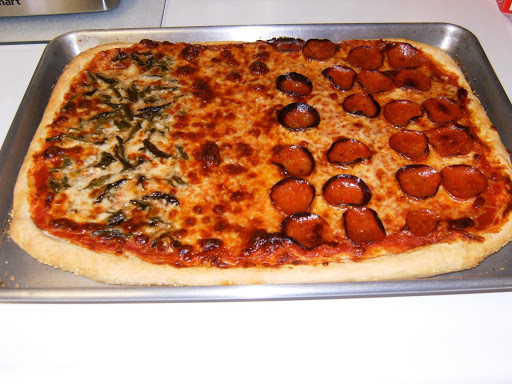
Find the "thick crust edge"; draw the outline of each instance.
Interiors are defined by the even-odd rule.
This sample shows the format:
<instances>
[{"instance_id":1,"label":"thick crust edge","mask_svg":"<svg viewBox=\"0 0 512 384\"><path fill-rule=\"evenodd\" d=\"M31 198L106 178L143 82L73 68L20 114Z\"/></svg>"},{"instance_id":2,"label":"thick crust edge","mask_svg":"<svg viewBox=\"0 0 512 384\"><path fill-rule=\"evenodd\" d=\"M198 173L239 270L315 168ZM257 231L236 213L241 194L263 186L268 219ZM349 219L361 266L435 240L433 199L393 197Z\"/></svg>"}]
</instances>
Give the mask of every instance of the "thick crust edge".
<instances>
[{"instance_id":1,"label":"thick crust edge","mask_svg":"<svg viewBox=\"0 0 512 384\"><path fill-rule=\"evenodd\" d=\"M499 232L484 235L484 242L456 240L449 243L440 243L415 249L404 253L383 256L358 262L351 261L315 266L285 266L278 268L233 268L225 269L202 267L180 269L166 265L151 264L131 255L118 255L93 251L52 236L37 228L30 217L28 173L33 164L33 156L43 144L47 125L51 123L75 74L81 70L95 54L103 50L132 45L120 43L96 47L77 56L68 66L57 84L22 165L15 189L10 236L20 247L40 262L105 283L135 285L211 285L309 283L387 280L419 278L472 268L489 255L499 250L512 239L512 221L510 216ZM508 173L512 176L512 168L508 154L477 98L471 91L468 96L475 122L483 127L483 140L495 150ZM385 39L389 41L407 42L421 50L458 77L460 86L470 90L469 85L451 57L439 49L424 44L403 39Z\"/></svg>"}]
</instances>

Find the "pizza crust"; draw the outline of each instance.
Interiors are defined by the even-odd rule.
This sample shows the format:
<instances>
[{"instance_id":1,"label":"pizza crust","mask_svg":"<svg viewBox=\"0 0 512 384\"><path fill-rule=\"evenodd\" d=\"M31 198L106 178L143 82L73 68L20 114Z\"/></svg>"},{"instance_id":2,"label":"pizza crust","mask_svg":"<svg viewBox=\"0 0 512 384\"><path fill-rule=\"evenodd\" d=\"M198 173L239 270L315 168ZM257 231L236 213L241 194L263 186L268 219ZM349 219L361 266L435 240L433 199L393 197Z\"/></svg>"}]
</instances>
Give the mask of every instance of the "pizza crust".
<instances>
[{"instance_id":1,"label":"pizza crust","mask_svg":"<svg viewBox=\"0 0 512 384\"><path fill-rule=\"evenodd\" d=\"M11 236L22 248L42 263L52 266L105 283L133 285L192 285L197 286L218 285L253 284L318 283L359 281L398 280L426 277L473 268L486 257L498 250L511 239L512 223L508 223L503 227L505 234L495 234L487 235L483 243L469 243L458 240L451 243L441 243L399 254L379 257L358 262L351 261L314 266L285 266L278 268L231 268L225 269L201 267L193 268L176 268L166 265L156 265L145 262L131 255L124 256L95 252L46 234L35 226L29 218L19 219L11 226Z\"/></svg>"},{"instance_id":2,"label":"pizza crust","mask_svg":"<svg viewBox=\"0 0 512 384\"><path fill-rule=\"evenodd\" d=\"M484 242L468 242L460 239L447 243L441 243L417 248L407 252L368 259L358 262L350 261L313 266L304 265L294 266L287 265L277 268L229 268L225 269L205 267L177 268L166 265L157 265L146 262L132 255L120 255L96 252L51 235L39 229L30 218L28 173L33 165L33 154L38 152L45 142L46 126L51 123L60 107L73 78L97 53L108 49L130 46L131 44L117 43L102 46L86 51L75 58L66 69L57 84L21 168L15 189L10 236L24 250L42 263L52 266L105 283L135 285L202 285L316 283L408 279L425 277L473 268L489 255L499 250L512 239L512 222L509 218L498 233L484 234ZM507 172L512 176L512 168L508 154L499 137L474 94L469 91L470 109L477 124L489 127L480 138L496 151ZM385 39L391 41L407 42L431 56L446 70L456 74L462 88L470 89L469 85L451 57L439 49L420 43L402 39Z\"/></svg>"}]
</instances>

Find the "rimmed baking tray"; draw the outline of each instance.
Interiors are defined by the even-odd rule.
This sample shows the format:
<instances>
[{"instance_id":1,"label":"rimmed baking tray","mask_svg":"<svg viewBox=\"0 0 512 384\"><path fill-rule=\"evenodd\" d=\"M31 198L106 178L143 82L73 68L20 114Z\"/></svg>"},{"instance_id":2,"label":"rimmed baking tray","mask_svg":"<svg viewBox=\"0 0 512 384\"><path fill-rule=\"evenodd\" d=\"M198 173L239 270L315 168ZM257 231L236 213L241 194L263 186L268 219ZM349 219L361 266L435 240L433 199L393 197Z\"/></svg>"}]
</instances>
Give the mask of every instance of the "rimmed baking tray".
<instances>
[{"instance_id":1,"label":"rimmed baking tray","mask_svg":"<svg viewBox=\"0 0 512 384\"><path fill-rule=\"evenodd\" d=\"M466 29L447 23L407 23L403 24L331 24L198 27L143 29L78 31L63 35L50 42L45 50L33 76L0 152L0 178L3 184L0 197L0 221L4 224L0 242L0 301L23 302L116 302L197 301L330 298L505 291L512 290L512 244L508 245L473 269L426 279L377 282L243 286L181 287L127 287L102 284L38 263L15 245L9 237L9 214L12 204L12 194L18 172L32 137L39 123L52 90L64 68L75 56L91 47L112 42L137 42L144 39L193 42L202 41L246 41L265 40L276 37L325 38L337 41L348 39L405 38L440 47L460 63L471 85L478 96L507 148L512 148L512 106L476 37Z\"/></svg>"}]
</instances>

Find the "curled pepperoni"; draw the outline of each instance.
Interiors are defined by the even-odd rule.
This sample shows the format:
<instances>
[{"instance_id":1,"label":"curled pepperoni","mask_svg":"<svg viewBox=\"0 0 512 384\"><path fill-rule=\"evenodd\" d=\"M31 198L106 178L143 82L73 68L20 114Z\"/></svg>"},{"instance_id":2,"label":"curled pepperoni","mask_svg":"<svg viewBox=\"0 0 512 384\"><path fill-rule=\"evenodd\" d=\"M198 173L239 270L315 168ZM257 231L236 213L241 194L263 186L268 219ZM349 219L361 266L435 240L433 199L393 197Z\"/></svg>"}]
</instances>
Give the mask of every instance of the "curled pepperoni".
<instances>
[{"instance_id":1,"label":"curled pepperoni","mask_svg":"<svg viewBox=\"0 0 512 384\"><path fill-rule=\"evenodd\" d=\"M411 45L407 43L396 43L388 52L388 59L391 66L395 68L413 68L421 66L425 59L424 58L422 53Z\"/></svg>"},{"instance_id":2,"label":"curled pepperoni","mask_svg":"<svg viewBox=\"0 0 512 384\"><path fill-rule=\"evenodd\" d=\"M317 127L320 122L320 116L317 110L313 107L305 103L299 102L297 103L291 103L279 111L278 118L279 123L285 127L293 131L303 130L305 129Z\"/></svg>"},{"instance_id":3,"label":"curled pepperoni","mask_svg":"<svg viewBox=\"0 0 512 384\"><path fill-rule=\"evenodd\" d=\"M309 78L301 74L294 72L290 72L279 76L276 80L276 86L278 90L284 93L288 94L292 96L305 96L310 94L313 89L313 85Z\"/></svg>"},{"instance_id":4,"label":"curled pepperoni","mask_svg":"<svg viewBox=\"0 0 512 384\"><path fill-rule=\"evenodd\" d=\"M354 94L349 96L345 99L343 103L343 107L346 112L356 115L360 115L372 118L378 116L380 112L380 106L373 98L370 94Z\"/></svg>"},{"instance_id":5,"label":"curled pepperoni","mask_svg":"<svg viewBox=\"0 0 512 384\"><path fill-rule=\"evenodd\" d=\"M310 151L304 147L296 145L292 145L282 146L280 145L273 148L272 163L277 165L282 168L285 173L286 174L293 177L305 177L310 175L313 171L315 167L315 161Z\"/></svg>"},{"instance_id":6,"label":"curled pepperoni","mask_svg":"<svg viewBox=\"0 0 512 384\"><path fill-rule=\"evenodd\" d=\"M298 212L307 212L315 196L315 189L310 183L302 179L292 177L288 177L280 181L273 186L270 191L270 197L272 203L276 209L288 215Z\"/></svg>"},{"instance_id":7,"label":"curled pepperoni","mask_svg":"<svg viewBox=\"0 0 512 384\"><path fill-rule=\"evenodd\" d=\"M355 207L344 211L343 218L346 234L351 242L358 246L365 246L377 241L383 240L386 235L383 225L376 212L372 209L365 207Z\"/></svg>"},{"instance_id":8,"label":"curled pepperoni","mask_svg":"<svg viewBox=\"0 0 512 384\"><path fill-rule=\"evenodd\" d=\"M325 183L322 190L325 200L329 203L336 206L349 205L362 206L368 204L372 195L370 190L363 180L356 176L345 174L338 175L331 178Z\"/></svg>"},{"instance_id":9,"label":"curled pepperoni","mask_svg":"<svg viewBox=\"0 0 512 384\"><path fill-rule=\"evenodd\" d=\"M329 59L334 56L337 51L338 47L335 43L327 39L309 39L302 48L302 53L304 57L315 60L324 61Z\"/></svg>"},{"instance_id":10,"label":"curled pepperoni","mask_svg":"<svg viewBox=\"0 0 512 384\"><path fill-rule=\"evenodd\" d=\"M295 38L283 37L278 38L267 41L274 46L275 50L280 52L297 51L301 49L305 43L305 41L301 39Z\"/></svg>"},{"instance_id":11,"label":"curled pepperoni","mask_svg":"<svg viewBox=\"0 0 512 384\"><path fill-rule=\"evenodd\" d=\"M396 87L403 88L413 88L417 89L421 91L429 91L431 88L431 80L429 76L420 71L416 69L408 68L404 68L397 71L393 78L393 82Z\"/></svg>"},{"instance_id":12,"label":"curled pepperoni","mask_svg":"<svg viewBox=\"0 0 512 384\"><path fill-rule=\"evenodd\" d=\"M421 117L423 115L423 111L420 105L408 100L396 100L388 103L383 107L383 113L385 117L389 122L397 127L401 128L407 126L410 122L413 119Z\"/></svg>"},{"instance_id":13,"label":"curled pepperoni","mask_svg":"<svg viewBox=\"0 0 512 384\"><path fill-rule=\"evenodd\" d=\"M351 68L339 65L334 65L327 68L322 71L322 75L330 81L337 88L341 90L349 90L353 85L354 79L357 73Z\"/></svg>"},{"instance_id":14,"label":"curled pepperoni","mask_svg":"<svg viewBox=\"0 0 512 384\"><path fill-rule=\"evenodd\" d=\"M419 210L408 211L406 218L406 224L409 230L416 236L422 237L427 235L436 230L438 224L441 218L435 213L428 209L417 209Z\"/></svg>"},{"instance_id":15,"label":"curled pepperoni","mask_svg":"<svg viewBox=\"0 0 512 384\"><path fill-rule=\"evenodd\" d=\"M370 148L360 141L354 139L342 138L333 143L327 153L328 162L343 165L348 165L364 161L370 159L372 155Z\"/></svg>"},{"instance_id":16,"label":"curled pepperoni","mask_svg":"<svg viewBox=\"0 0 512 384\"><path fill-rule=\"evenodd\" d=\"M441 157L447 157L468 154L473 148L474 140L468 131L467 127L454 123L450 123L427 131L430 143Z\"/></svg>"},{"instance_id":17,"label":"curled pepperoni","mask_svg":"<svg viewBox=\"0 0 512 384\"><path fill-rule=\"evenodd\" d=\"M373 93L384 92L389 91L393 89L393 82L391 78L385 74L379 71L371 70L363 70L358 73L356 78L366 92Z\"/></svg>"},{"instance_id":18,"label":"curled pepperoni","mask_svg":"<svg viewBox=\"0 0 512 384\"><path fill-rule=\"evenodd\" d=\"M377 49L373 47L367 46L361 46L352 49L347 56L347 60L354 66L358 68L363 69L375 70L382 66L384 57L382 53Z\"/></svg>"},{"instance_id":19,"label":"curled pepperoni","mask_svg":"<svg viewBox=\"0 0 512 384\"><path fill-rule=\"evenodd\" d=\"M307 249L312 249L332 240L333 236L332 230L326 221L316 214L305 212L300 212L288 216L281 224L281 229L283 234L295 240L298 244Z\"/></svg>"},{"instance_id":20,"label":"curled pepperoni","mask_svg":"<svg viewBox=\"0 0 512 384\"><path fill-rule=\"evenodd\" d=\"M412 161L422 161L426 159L429 153L427 136L421 132L409 130L402 130L392 135L389 140L389 146L403 156Z\"/></svg>"},{"instance_id":21,"label":"curled pepperoni","mask_svg":"<svg viewBox=\"0 0 512 384\"><path fill-rule=\"evenodd\" d=\"M470 199L477 196L486 190L488 183L486 178L483 173L473 166L459 164L446 167L441 171L442 181L444 189L452 196L459 199Z\"/></svg>"},{"instance_id":22,"label":"curled pepperoni","mask_svg":"<svg viewBox=\"0 0 512 384\"><path fill-rule=\"evenodd\" d=\"M396 172L396 177L403 191L410 196L419 199L423 199L434 196L436 194L441 182L441 175L434 169L426 165L418 164L420 165L408 165L401 168Z\"/></svg>"},{"instance_id":23,"label":"curled pepperoni","mask_svg":"<svg viewBox=\"0 0 512 384\"><path fill-rule=\"evenodd\" d=\"M432 122L439 124L443 124L460 119L463 115L463 111L459 104L455 101L447 97L441 97L437 98L430 98L426 100L423 104L424 109L426 110L429 118Z\"/></svg>"}]
</instances>

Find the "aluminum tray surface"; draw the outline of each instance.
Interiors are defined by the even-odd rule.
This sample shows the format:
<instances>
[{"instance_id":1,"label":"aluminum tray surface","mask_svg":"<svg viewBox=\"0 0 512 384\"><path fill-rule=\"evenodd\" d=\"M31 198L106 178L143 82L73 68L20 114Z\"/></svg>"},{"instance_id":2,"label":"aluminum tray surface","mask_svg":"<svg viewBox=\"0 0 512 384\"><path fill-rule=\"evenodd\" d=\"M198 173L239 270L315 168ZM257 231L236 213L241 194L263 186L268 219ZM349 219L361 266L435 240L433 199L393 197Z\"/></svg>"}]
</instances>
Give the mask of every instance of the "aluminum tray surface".
<instances>
[{"instance_id":1,"label":"aluminum tray surface","mask_svg":"<svg viewBox=\"0 0 512 384\"><path fill-rule=\"evenodd\" d=\"M144 38L159 40L194 42L207 41L246 41L265 40L276 37L325 38L337 41L349 39L404 38L429 44L441 48L458 61L500 135L507 148L512 148L512 107L484 52L477 39L472 33L458 26L442 23L412 23L408 24L333 24L197 27L152 29L110 30L73 32L60 36L49 43L33 76L0 152L0 179L3 183L0 202L0 219L4 224L0 244L0 301L25 302L92 302L197 301L328 298L503 291L512 290L512 244L508 245L473 269L426 279L378 282L241 286L185 287L127 287L101 284L39 263L15 245L9 237L9 214L12 204L12 195L16 177L33 135L40 121L52 90L64 68L79 53L98 45L115 42L137 42Z\"/></svg>"}]
</instances>

